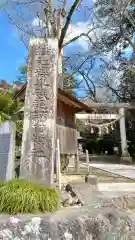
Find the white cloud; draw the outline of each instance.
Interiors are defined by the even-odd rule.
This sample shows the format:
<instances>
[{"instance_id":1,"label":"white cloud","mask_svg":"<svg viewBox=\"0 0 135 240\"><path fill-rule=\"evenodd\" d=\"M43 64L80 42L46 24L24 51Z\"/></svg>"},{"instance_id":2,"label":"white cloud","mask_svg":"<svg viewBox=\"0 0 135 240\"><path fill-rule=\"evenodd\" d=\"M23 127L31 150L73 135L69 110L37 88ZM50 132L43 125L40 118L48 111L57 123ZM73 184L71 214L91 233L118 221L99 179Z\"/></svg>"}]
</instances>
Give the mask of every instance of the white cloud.
<instances>
[{"instance_id":1,"label":"white cloud","mask_svg":"<svg viewBox=\"0 0 135 240\"><path fill-rule=\"evenodd\" d=\"M96 43L101 41L99 40L105 35L110 35L116 31L116 29L111 28L113 29L106 30L106 29L102 27L94 28L93 24L90 23L90 21L84 21L86 22L81 21L83 22L78 22L74 24L70 24L68 28L66 36L64 41L65 45L67 43L74 38L82 34L82 33L87 34L89 31L89 35L92 40L92 42L91 44L89 40L86 36L83 36L77 39L73 44L77 43L77 45L78 45L86 51L91 51L92 43ZM40 27L41 28L45 27L45 22L37 18L34 18L32 24L32 26L36 28ZM104 58L106 61L110 61L112 58L112 51L109 51ZM120 46L116 46L119 47L120 49ZM96 51L98 50L97 48ZM70 46L69 44L68 46ZM99 53L100 55L100 52Z\"/></svg>"},{"instance_id":2,"label":"white cloud","mask_svg":"<svg viewBox=\"0 0 135 240\"><path fill-rule=\"evenodd\" d=\"M115 99L113 95L112 96L112 91L106 87L96 87L96 99L97 97L98 101L103 102L113 102Z\"/></svg>"},{"instance_id":3,"label":"white cloud","mask_svg":"<svg viewBox=\"0 0 135 240\"><path fill-rule=\"evenodd\" d=\"M75 24L70 24L66 35L64 43L66 43L73 39L73 38L78 36L82 34L83 33L87 34L90 29L92 29L92 27L90 23L88 22L78 22ZM81 37L76 41L80 46L86 50L88 50L88 46L87 37L83 36ZM34 18L32 22L32 26L36 28L41 27L45 27L45 23L41 20L37 18Z\"/></svg>"},{"instance_id":4,"label":"white cloud","mask_svg":"<svg viewBox=\"0 0 135 240\"><path fill-rule=\"evenodd\" d=\"M33 19L32 24L33 27L45 27L45 25L44 21L36 17L36 18Z\"/></svg>"},{"instance_id":5,"label":"white cloud","mask_svg":"<svg viewBox=\"0 0 135 240\"><path fill-rule=\"evenodd\" d=\"M65 43L69 42L69 41L78 36L82 34L83 33L87 34L90 29L92 29L92 25L88 22L78 22L75 24L70 24L65 38ZM88 50L88 41L87 43L88 38L84 36L81 37L77 39L79 40L76 41L80 46L86 50Z\"/></svg>"},{"instance_id":6,"label":"white cloud","mask_svg":"<svg viewBox=\"0 0 135 240\"><path fill-rule=\"evenodd\" d=\"M34 18L32 22L32 26L36 27L39 26L39 19L38 18Z\"/></svg>"}]
</instances>

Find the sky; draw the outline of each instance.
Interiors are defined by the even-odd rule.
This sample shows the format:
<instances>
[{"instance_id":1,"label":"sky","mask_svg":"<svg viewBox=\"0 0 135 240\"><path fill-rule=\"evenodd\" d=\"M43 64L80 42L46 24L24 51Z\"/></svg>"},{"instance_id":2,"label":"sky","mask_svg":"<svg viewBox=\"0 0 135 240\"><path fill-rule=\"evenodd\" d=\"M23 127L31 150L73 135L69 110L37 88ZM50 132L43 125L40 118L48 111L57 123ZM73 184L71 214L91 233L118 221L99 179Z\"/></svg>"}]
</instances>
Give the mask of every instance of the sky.
<instances>
[{"instance_id":1,"label":"sky","mask_svg":"<svg viewBox=\"0 0 135 240\"><path fill-rule=\"evenodd\" d=\"M0 29L0 79L4 79L11 83L16 79L19 74L18 67L24 64L25 64L25 59L27 56L27 50L24 45L21 41L18 34L17 29L10 23L8 18L5 12L1 10L0 11L0 22L2 23ZM87 32L88 30L88 24L90 27L90 18L91 18L90 14L86 14L86 10L82 11L78 11L73 15L72 24L69 29L68 32L66 40L67 41L76 35L78 35L83 32ZM89 51L87 42L86 42L84 38L81 39L75 43L65 48L64 54L69 54L79 49L79 51L85 52ZM100 61L99 56L97 56L96 65L94 69L92 74L96 77L98 77L98 74L100 66ZM129 58L132 53L132 49L129 47L125 52L128 58ZM92 2L89 0L85 0L85 5L90 7L92 6ZM34 17L32 23L35 23L35 19ZM74 0L69 0L68 5L68 7L70 2ZM84 5L83 8L85 10L85 6Z\"/></svg>"},{"instance_id":2,"label":"sky","mask_svg":"<svg viewBox=\"0 0 135 240\"><path fill-rule=\"evenodd\" d=\"M4 79L8 81L10 84L14 79L15 81L17 74L18 76L18 67L24 63L24 60L27 55L27 53L26 49L23 44L20 40L17 34L17 31L9 21L5 13L4 12L0 12L0 22L2 23L0 27L0 79Z\"/></svg>"},{"instance_id":3,"label":"sky","mask_svg":"<svg viewBox=\"0 0 135 240\"><path fill-rule=\"evenodd\" d=\"M25 63L25 59L27 56L27 50L24 45L21 41L18 34L16 29L10 22L6 14L3 10L0 10L0 22L2 23L0 29L0 75L0 79L4 79L8 81L10 83L16 79L19 73L18 68L19 66L24 64ZM73 27L73 34L71 34L71 37L74 36L74 28L76 32L76 34L80 34L80 31L83 31L82 27L87 21L89 17L85 14L78 12L78 13L74 14L72 21ZM71 51L75 50L75 46L77 49L78 47L83 49L86 47L87 49L87 45L84 40L83 43L80 40L73 48L72 44L68 49L68 52ZM88 3L86 2L90 0L86 0L86 1L85 5L86 4ZM71 0L68 2L68 6L70 1L73 1ZM34 18L33 21L35 20Z\"/></svg>"}]
</instances>

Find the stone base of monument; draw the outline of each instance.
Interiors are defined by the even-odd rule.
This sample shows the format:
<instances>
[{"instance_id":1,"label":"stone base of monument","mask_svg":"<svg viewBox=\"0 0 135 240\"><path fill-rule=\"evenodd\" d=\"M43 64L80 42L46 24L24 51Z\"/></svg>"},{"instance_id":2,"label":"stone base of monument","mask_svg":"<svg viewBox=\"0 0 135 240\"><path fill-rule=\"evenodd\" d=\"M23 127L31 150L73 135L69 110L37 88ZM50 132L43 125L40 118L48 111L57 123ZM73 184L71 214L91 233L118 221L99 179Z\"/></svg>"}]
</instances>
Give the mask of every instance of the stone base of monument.
<instances>
[{"instance_id":1,"label":"stone base of monument","mask_svg":"<svg viewBox=\"0 0 135 240\"><path fill-rule=\"evenodd\" d=\"M120 159L122 164L132 164L132 157L129 155L125 156L121 156L121 158Z\"/></svg>"},{"instance_id":2,"label":"stone base of monument","mask_svg":"<svg viewBox=\"0 0 135 240\"><path fill-rule=\"evenodd\" d=\"M69 155L68 158L68 160L67 173L69 169L76 170L76 166L77 168L76 163L76 156L74 153L73 155Z\"/></svg>"},{"instance_id":3,"label":"stone base of monument","mask_svg":"<svg viewBox=\"0 0 135 240\"><path fill-rule=\"evenodd\" d=\"M68 166L75 166L75 155L70 155L69 157L68 155L69 162Z\"/></svg>"}]
</instances>

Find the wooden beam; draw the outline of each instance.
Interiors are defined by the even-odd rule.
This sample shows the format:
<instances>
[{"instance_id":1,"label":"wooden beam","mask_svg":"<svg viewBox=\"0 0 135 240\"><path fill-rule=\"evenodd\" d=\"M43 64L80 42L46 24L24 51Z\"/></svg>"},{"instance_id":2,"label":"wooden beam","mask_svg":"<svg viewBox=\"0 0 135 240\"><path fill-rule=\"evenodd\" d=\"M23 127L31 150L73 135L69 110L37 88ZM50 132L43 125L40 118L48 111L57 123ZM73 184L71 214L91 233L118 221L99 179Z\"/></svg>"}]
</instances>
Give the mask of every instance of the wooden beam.
<instances>
[{"instance_id":1,"label":"wooden beam","mask_svg":"<svg viewBox=\"0 0 135 240\"><path fill-rule=\"evenodd\" d=\"M100 103L94 102L90 102L89 104L86 100L85 105L86 103L89 107L94 108L107 108L105 109L110 108L124 108L131 109L135 109L135 103L104 103L98 102Z\"/></svg>"}]
</instances>

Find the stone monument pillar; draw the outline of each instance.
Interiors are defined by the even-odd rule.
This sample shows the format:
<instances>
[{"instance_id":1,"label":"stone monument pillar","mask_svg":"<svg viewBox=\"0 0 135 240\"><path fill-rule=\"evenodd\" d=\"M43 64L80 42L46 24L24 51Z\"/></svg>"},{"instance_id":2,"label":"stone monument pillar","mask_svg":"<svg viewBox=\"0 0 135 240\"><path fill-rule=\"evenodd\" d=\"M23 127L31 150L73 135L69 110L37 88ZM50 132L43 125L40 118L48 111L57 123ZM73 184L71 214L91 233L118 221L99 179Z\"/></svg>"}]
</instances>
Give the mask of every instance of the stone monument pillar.
<instances>
[{"instance_id":1,"label":"stone monument pillar","mask_svg":"<svg viewBox=\"0 0 135 240\"><path fill-rule=\"evenodd\" d=\"M55 144L55 127L56 115L57 93L57 80L58 46L58 41L55 39L34 38L30 40L29 52L28 65L28 72L27 77L28 81L27 86L25 99L24 118L23 142L22 145L22 154L20 168L20 177L49 186L53 185L54 171Z\"/></svg>"},{"instance_id":2,"label":"stone monument pillar","mask_svg":"<svg viewBox=\"0 0 135 240\"><path fill-rule=\"evenodd\" d=\"M16 130L16 126L14 122L10 121L5 121L0 127L0 180L12 180L15 176L14 168L15 158L15 142Z\"/></svg>"},{"instance_id":3,"label":"stone monument pillar","mask_svg":"<svg viewBox=\"0 0 135 240\"><path fill-rule=\"evenodd\" d=\"M123 117L120 118L120 128L121 144L121 151L122 153L121 158L121 162L124 163L132 163L132 159L128 151L127 146L126 132L125 121L125 112L124 108L120 108L119 110L119 114Z\"/></svg>"}]
</instances>

